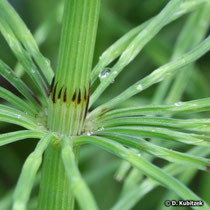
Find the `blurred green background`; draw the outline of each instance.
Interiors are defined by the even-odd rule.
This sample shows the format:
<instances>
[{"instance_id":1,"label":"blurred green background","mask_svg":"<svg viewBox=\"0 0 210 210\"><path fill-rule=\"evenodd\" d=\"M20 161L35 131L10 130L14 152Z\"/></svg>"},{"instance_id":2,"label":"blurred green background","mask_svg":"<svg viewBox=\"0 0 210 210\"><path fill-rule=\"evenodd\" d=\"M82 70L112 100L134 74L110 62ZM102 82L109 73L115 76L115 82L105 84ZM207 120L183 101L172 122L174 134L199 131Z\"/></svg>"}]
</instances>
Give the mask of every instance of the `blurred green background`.
<instances>
[{"instance_id":1,"label":"blurred green background","mask_svg":"<svg viewBox=\"0 0 210 210\"><path fill-rule=\"evenodd\" d=\"M147 0L143 1L137 0L102 0L101 13L95 50L94 66L103 51L115 41L132 28L142 23L157 14L166 4L169 0ZM176 39L185 22L188 15L185 15L163 29L126 68L113 84L107 90L100 99L98 103L106 101L149 73L161 65L169 61ZM91 146L87 146L81 149L80 158L80 168L84 176L87 180L95 195L101 209L106 210L110 208L118 198L122 183L115 179L115 175L120 163L120 160L109 154ZM24 140L0 148L0 200L9 195L8 193L13 189L16 183L25 159L33 150L36 144L37 140ZM52 15L61 1L51 0L11 0L10 2L25 22L29 29L34 33L41 23L47 18ZM202 81L192 74L189 78L188 85L182 99L183 101L206 97L210 96L209 86L210 80L210 54L208 53L198 61L198 65L202 73ZM49 35L40 48L43 54L50 59L53 69L55 69L59 43L60 31L61 27L60 18L57 18ZM210 173L200 172L191 180L190 185L191 189L210 202ZM158 209L159 206L163 205L162 200L167 192L162 187L158 187L144 198L134 209ZM0 37L0 58L11 67L14 68L16 64L16 60L1 34ZM150 104L152 97L158 85L153 85L152 87L137 96L127 104L134 105ZM0 132L3 133L17 129L12 125L0 123ZM5 80L1 78L1 85L16 92ZM36 209L36 201L32 199L30 205L30 209ZM35 198L38 192L38 185L33 190L32 198ZM163 165L167 163L157 160L157 165Z\"/></svg>"}]
</instances>

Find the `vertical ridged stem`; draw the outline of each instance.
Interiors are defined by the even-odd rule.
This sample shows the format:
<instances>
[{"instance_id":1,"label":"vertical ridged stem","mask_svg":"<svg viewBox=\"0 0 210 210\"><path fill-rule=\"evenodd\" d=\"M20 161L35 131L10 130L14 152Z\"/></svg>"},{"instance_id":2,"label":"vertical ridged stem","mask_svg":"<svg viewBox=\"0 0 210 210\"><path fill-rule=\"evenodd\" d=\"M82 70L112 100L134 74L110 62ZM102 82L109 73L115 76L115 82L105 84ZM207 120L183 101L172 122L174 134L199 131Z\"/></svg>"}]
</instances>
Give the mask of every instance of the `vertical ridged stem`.
<instances>
[{"instance_id":1,"label":"vertical ridged stem","mask_svg":"<svg viewBox=\"0 0 210 210\"><path fill-rule=\"evenodd\" d=\"M67 176L64 169L64 166L61 155L61 145L59 144L51 144L48 148L45 154L42 169L39 199L38 206L38 210L73 210L74 208L74 199L71 193L70 186Z\"/></svg>"},{"instance_id":2,"label":"vertical ridged stem","mask_svg":"<svg viewBox=\"0 0 210 210\"><path fill-rule=\"evenodd\" d=\"M73 136L79 135L83 132L83 127L87 111L89 99L90 79L90 73L91 69L97 29L100 4L100 0L65 0L63 22L57 67L54 79L52 81L48 109L48 120L47 124L50 131L56 132L60 135ZM39 201L39 210L74 210L74 197L71 192L69 182L65 173L64 165L61 156L61 147L60 143L50 145L45 155L40 188Z\"/></svg>"},{"instance_id":3,"label":"vertical ridged stem","mask_svg":"<svg viewBox=\"0 0 210 210\"><path fill-rule=\"evenodd\" d=\"M93 54L94 50L100 5L100 0L66 0L63 21L60 46L58 58L58 62L55 77L53 80L52 85L49 103L49 111L48 126L50 130L55 131L61 134L69 135L73 136L81 134L87 110L89 98L90 80L90 73L92 65Z\"/></svg>"}]
</instances>

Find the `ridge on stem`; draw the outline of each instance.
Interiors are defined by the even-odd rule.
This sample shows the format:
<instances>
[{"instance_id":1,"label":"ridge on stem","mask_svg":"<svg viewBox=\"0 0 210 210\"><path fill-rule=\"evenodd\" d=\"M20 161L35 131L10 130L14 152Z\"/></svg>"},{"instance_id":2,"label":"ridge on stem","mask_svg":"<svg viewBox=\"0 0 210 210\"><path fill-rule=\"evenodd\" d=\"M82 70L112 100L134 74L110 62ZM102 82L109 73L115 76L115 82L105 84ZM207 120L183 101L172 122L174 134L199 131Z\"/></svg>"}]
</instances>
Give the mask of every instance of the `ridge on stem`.
<instances>
[{"instance_id":1,"label":"ridge on stem","mask_svg":"<svg viewBox=\"0 0 210 210\"><path fill-rule=\"evenodd\" d=\"M98 0L91 1L85 0L65 0L65 6L61 36L57 67L55 75L52 81L49 102L48 128L53 131L62 135L75 136L80 135L83 131L84 122L86 117L88 107L90 91L90 71L91 71L98 21L100 5L100 1Z\"/></svg>"}]
</instances>

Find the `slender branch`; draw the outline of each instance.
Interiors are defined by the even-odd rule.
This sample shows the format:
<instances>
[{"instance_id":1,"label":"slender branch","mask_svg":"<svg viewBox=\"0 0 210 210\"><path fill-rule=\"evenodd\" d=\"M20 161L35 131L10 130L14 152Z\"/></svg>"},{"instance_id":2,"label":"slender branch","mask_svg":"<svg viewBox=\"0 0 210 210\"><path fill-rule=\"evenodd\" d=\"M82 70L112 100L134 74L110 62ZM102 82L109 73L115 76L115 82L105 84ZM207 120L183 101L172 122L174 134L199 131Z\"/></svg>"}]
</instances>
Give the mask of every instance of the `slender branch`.
<instances>
[{"instance_id":1,"label":"slender branch","mask_svg":"<svg viewBox=\"0 0 210 210\"><path fill-rule=\"evenodd\" d=\"M25 101L10 91L2 87L0 87L0 97L6 101L7 101L13 105L15 105L17 107L21 110L31 115L35 115L37 113L36 110L30 108L32 107Z\"/></svg>"},{"instance_id":2,"label":"slender branch","mask_svg":"<svg viewBox=\"0 0 210 210\"><path fill-rule=\"evenodd\" d=\"M187 144L195 145L206 146L210 147L210 136L198 135L199 134L179 132L171 130L171 129L145 126L146 127L140 126L121 126L119 127L106 128L104 131L98 131L101 133L115 132L122 133L126 135L129 135L146 137L158 139L163 139L168 140L181 142Z\"/></svg>"},{"instance_id":3,"label":"slender branch","mask_svg":"<svg viewBox=\"0 0 210 210\"><path fill-rule=\"evenodd\" d=\"M0 134L0 146L1 146L18 141L26 139L31 139L36 138L34 139L39 139L43 137L45 133L44 133L40 131L24 130L23 131L19 131L11 132L3 134Z\"/></svg>"},{"instance_id":4,"label":"slender branch","mask_svg":"<svg viewBox=\"0 0 210 210\"><path fill-rule=\"evenodd\" d=\"M208 36L204 41L191 51L187 53L173 61L169 62L169 63L162 66L143 79L137 82L131 86L119 95L114 98L106 103L96 108L92 113L93 114L97 115L102 113L112 108L118 104L121 103L127 99L141 92L146 89L152 85L161 81L173 75L180 70L180 68L189 64L193 62L198 59L210 50L210 36Z\"/></svg>"},{"instance_id":5,"label":"slender branch","mask_svg":"<svg viewBox=\"0 0 210 210\"><path fill-rule=\"evenodd\" d=\"M210 20L210 13L209 15L210 4L206 4L190 15L183 28L177 40L174 48L172 57L171 58L172 60L180 56L200 43L204 38L207 32L209 26ZM182 94L187 84L187 83L189 76L190 71L194 71L194 65L191 64L183 68L182 72L179 73L175 79L175 81L172 86L166 99L166 103L169 104L177 101L180 100ZM156 91L153 99L153 103L155 104L159 104L164 98L169 89L169 86L173 80L170 76L169 78L161 83Z\"/></svg>"},{"instance_id":6,"label":"slender branch","mask_svg":"<svg viewBox=\"0 0 210 210\"><path fill-rule=\"evenodd\" d=\"M34 130L38 129L38 124L37 126L35 118L29 115L14 108L8 107L9 106L0 105L0 121L2 121L16 124L24 127L28 129Z\"/></svg>"},{"instance_id":7,"label":"slender branch","mask_svg":"<svg viewBox=\"0 0 210 210\"><path fill-rule=\"evenodd\" d=\"M210 167L210 160L208 159L198 157L183 153L170 149L156 145L150 142L148 142L141 137L133 135L122 134L117 132L102 132L98 132L98 135L101 135L113 140L115 140L120 143L121 143L126 146L128 146L141 151L144 151L155 156L168 161L180 164L184 164L190 167L192 167L206 171L206 167Z\"/></svg>"},{"instance_id":8,"label":"slender branch","mask_svg":"<svg viewBox=\"0 0 210 210\"><path fill-rule=\"evenodd\" d=\"M100 57L100 58L97 64L91 73L91 82L93 83L106 66L107 66L124 52L129 45L134 39L144 28L148 26L148 24L153 20L151 19L136 27L128 32L113 44L106 50L103 53ZM203 4L208 2L208 0L199 0L201 1L193 0L190 0L182 2L178 10L174 13L172 15L166 22L165 24L168 24L185 14L190 12L194 10L203 5Z\"/></svg>"},{"instance_id":9,"label":"slender branch","mask_svg":"<svg viewBox=\"0 0 210 210\"><path fill-rule=\"evenodd\" d=\"M0 9L2 14L5 19L9 24L15 34L22 43L27 50L34 59L36 63L40 68L48 83L49 85L51 81L53 76L53 70L52 70L48 61L40 52L35 40L34 39L31 33L27 28L25 24L16 12L12 7L7 1L8 0L1 0L0 3Z\"/></svg>"},{"instance_id":10,"label":"slender branch","mask_svg":"<svg viewBox=\"0 0 210 210\"><path fill-rule=\"evenodd\" d=\"M82 210L96 210L98 209L95 201L92 194L87 185L82 178L76 163L73 150L71 144L71 140L66 137L63 137L62 142L62 158L63 160L66 173L70 182L72 191L76 198Z\"/></svg>"},{"instance_id":11,"label":"slender branch","mask_svg":"<svg viewBox=\"0 0 210 210\"><path fill-rule=\"evenodd\" d=\"M97 128L104 127L108 127L127 126L146 126L163 127L173 129L179 129L183 130L184 129L193 131L201 133L206 132L210 132L210 119L176 119L172 118L156 117L146 117L143 116L139 117L129 117L115 118L108 120L100 122L100 124L97 124Z\"/></svg>"},{"instance_id":12,"label":"slender branch","mask_svg":"<svg viewBox=\"0 0 210 210\"><path fill-rule=\"evenodd\" d=\"M16 56L18 60L24 68L36 86L39 91L42 95L42 97L46 100L43 100L43 103L46 104L47 98L47 92L46 94L47 87L44 81L39 73L37 68L34 64L30 57L29 57L27 53L23 48L21 44L15 36L11 29L10 28L7 24L7 22L0 16L0 29L4 37L8 43L15 56ZM41 100L43 99L40 96Z\"/></svg>"},{"instance_id":13,"label":"slender branch","mask_svg":"<svg viewBox=\"0 0 210 210\"><path fill-rule=\"evenodd\" d=\"M132 207L136 205L136 203L140 201L146 194L150 192L159 185L159 183L149 178L147 178L142 182L136 185L120 198L117 202L111 209L112 210L127 210L132 209ZM170 175L175 176L185 171L186 171L186 167L184 165L182 166L172 163L164 167L163 170L170 174ZM205 157L205 156L209 155L209 149L204 147L194 147L194 148L188 151L188 153L197 156L201 156Z\"/></svg>"},{"instance_id":14,"label":"slender branch","mask_svg":"<svg viewBox=\"0 0 210 210\"><path fill-rule=\"evenodd\" d=\"M165 187L172 190L182 198L188 200L202 200L188 188L176 179L165 172L151 163L144 159L139 157L137 153L127 149L120 144L108 139L100 137L90 136L78 136L80 137L75 137L75 143L80 144L84 144L86 143L93 144L106 150L129 162L134 167L135 167L149 177L158 182ZM209 206L206 202L205 205L201 207L196 207L193 209L204 209L209 210Z\"/></svg>"},{"instance_id":15,"label":"slender branch","mask_svg":"<svg viewBox=\"0 0 210 210\"><path fill-rule=\"evenodd\" d=\"M47 133L38 143L34 151L29 155L24 164L15 190L14 197L13 210L25 210L26 208L27 203L29 199L30 195L35 179L35 177L40 166L42 162L42 155L43 153L46 149L50 142L54 137L52 133Z\"/></svg>"},{"instance_id":16,"label":"slender branch","mask_svg":"<svg viewBox=\"0 0 210 210\"><path fill-rule=\"evenodd\" d=\"M35 95L21 79L17 77L14 73L4 62L0 60L0 71L1 75L13 85L28 101L32 107L36 110L40 110L41 103L37 97Z\"/></svg>"},{"instance_id":17,"label":"slender branch","mask_svg":"<svg viewBox=\"0 0 210 210\"><path fill-rule=\"evenodd\" d=\"M141 31L134 39L129 45L120 57L116 64L112 68L110 73L101 83L90 98L90 107L98 98L110 84L117 76L123 69L123 68L131 62L140 52L147 43L163 28L166 22L166 20L172 16L180 5L182 1L180 0L171 0L159 14Z\"/></svg>"},{"instance_id":18,"label":"slender branch","mask_svg":"<svg viewBox=\"0 0 210 210\"><path fill-rule=\"evenodd\" d=\"M179 102L172 105L152 105L135 107L125 108L113 110L106 113L100 117L99 118L100 122L101 120L105 120L112 119L118 117L123 117L147 115L160 115L176 113L192 113L208 111L210 110L210 98L203 98L205 99L191 100L193 101L183 102ZM92 115L90 114L89 118L92 118Z\"/></svg>"}]
</instances>

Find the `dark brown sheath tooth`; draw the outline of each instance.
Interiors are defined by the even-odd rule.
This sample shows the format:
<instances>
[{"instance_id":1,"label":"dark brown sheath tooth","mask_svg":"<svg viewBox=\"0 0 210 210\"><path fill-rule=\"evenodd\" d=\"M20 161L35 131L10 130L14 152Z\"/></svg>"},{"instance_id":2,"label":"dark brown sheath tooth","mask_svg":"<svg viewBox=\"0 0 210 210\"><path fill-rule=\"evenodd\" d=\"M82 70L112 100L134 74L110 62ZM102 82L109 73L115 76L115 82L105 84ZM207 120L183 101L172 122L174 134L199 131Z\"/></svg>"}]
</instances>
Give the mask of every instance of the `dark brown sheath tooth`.
<instances>
[{"instance_id":1,"label":"dark brown sheath tooth","mask_svg":"<svg viewBox=\"0 0 210 210\"><path fill-rule=\"evenodd\" d=\"M40 101L36 95L28 88L26 86L26 89L31 95L40 106L42 106L42 105Z\"/></svg>"},{"instance_id":2,"label":"dark brown sheath tooth","mask_svg":"<svg viewBox=\"0 0 210 210\"><path fill-rule=\"evenodd\" d=\"M66 102L67 98L67 88L65 88L63 101Z\"/></svg>"},{"instance_id":3,"label":"dark brown sheath tooth","mask_svg":"<svg viewBox=\"0 0 210 210\"><path fill-rule=\"evenodd\" d=\"M207 166L206 168L207 172L210 172L210 166Z\"/></svg>"},{"instance_id":4,"label":"dark brown sheath tooth","mask_svg":"<svg viewBox=\"0 0 210 210\"><path fill-rule=\"evenodd\" d=\"M89 104L90 92L91 82L89 82L89 87L88 91L87 102L85 111L84 120L86 118L88 111Z\"/></svg>"},{"instance_id":5,"label":"dark brown sheath tooth","mask_svg":"<svg viewBox=\"0 0 210 210\"><path fill-rule=\"evenodd\" d=\"M49 91L49 93L51 93L54 85L55 77L53 77Z\"/></svg>"},{"instance_id":6,"label":"dark brown sheath tooth","mask_svg":"<svg viewBox=\"0 0 210 210\"><path fill-rule=\"evenodd\" d=\"M106 107L101 110L102 113L106 111L108 109Z\"/></svg>"},{"instance_id":7,"label":"dark brown sheath tooth","mask_svg":"<svg viewBox=\"0 0 210 210\"><path fill-rule=\"evenodd\" d=\"M62 94L63 85L59 92L58 97L59 100L61 97L61 92Z\"/></svg>"},{"instance_id":8,"label":"dark brown sheath tooth","mask_svg":"<svg viewBox=\"0 0 210 210\"><path fill-rule=\"evenodd\" d=\"M49 96L50 94L49 90L45 84L43 82L42 85L44 88L46 95Z\"/></svg>"},{"instance_id":9,"label":"dark brown sheath tooth","mask_svg":"<svg viewBox=\"0 0 210 210\"><path fill-rule=\"evenodd\" d=\"M81 90L79 89L78 99L77 103L80 104L81 100Z\"/></svg>"},{"instance_id":10,"label":"dark brown sheath tooth","mask_svg":"<svg viewBox=\"0 0 210 210\"><path fill-rule=\"evenodd\" d=\"M75 89L72 99L73 103L75 101L76 97L77 89Z\"/></svg>"},{"instance_id":11,"label":"dark brown sheath tooth","mask_svg":"<svg viewBox=\"0 0 210 210\"><path fill-rule=\"evenodd\" d=\"M85 119L87 115L88 111L89 102L89 98L88 96L87 104L86 105L84 119Z\"/></svg>"},{"instance_id":12,"label":"dark brown sheath tooth","mask_svg":"<svg viewBox=\"0 0 210 210\"><path fill-rule=\"evenodd\" d=\"M89 83L88 96L88 100L90 96L90 94L91 82L89 82Z\"/></svg>"},{"instance_id":13,"label":"dark brown sheath tooth","mask_svg":"<svg viewBox=\"0 0 210 210\"><path fill-rule=\"evenodd\" d=\"M58 83L59 82L57 82L54 88L53 93L53 98L52 99L54 104L56 102L55 95L56 95L56 91Z\"/></svg>"},{"instance_id":14,"label":"dark brown sheath tooth","mask_svg":"<svg viewBox=\"0 0 210 210\"><path fill-rule=\"evenodd\" d=\"M42 106L42 104L38 98L34 93L30 92L32 96L39 105Z\"/></svg>"},{"instance_id":15,"label":"dark brown sheath tooth","mask_svg":"<svg viewBox=\"0 0 210 210\"><path fill-rule=\"evenodd\" d=\"M87 98L86 92L86 89L85 87L84 98L85 102Z\"/></svg>"}]
</instances>

